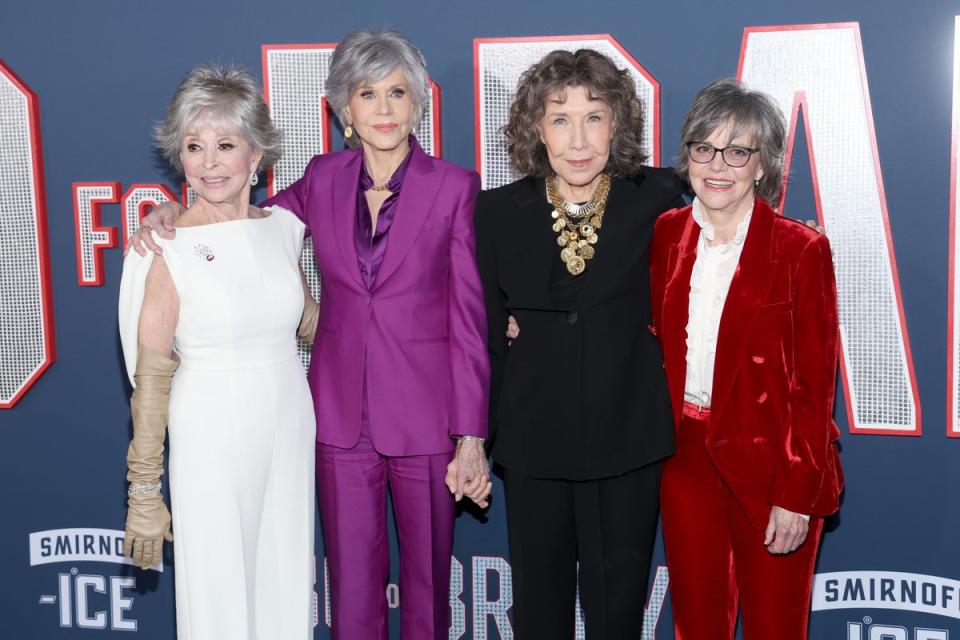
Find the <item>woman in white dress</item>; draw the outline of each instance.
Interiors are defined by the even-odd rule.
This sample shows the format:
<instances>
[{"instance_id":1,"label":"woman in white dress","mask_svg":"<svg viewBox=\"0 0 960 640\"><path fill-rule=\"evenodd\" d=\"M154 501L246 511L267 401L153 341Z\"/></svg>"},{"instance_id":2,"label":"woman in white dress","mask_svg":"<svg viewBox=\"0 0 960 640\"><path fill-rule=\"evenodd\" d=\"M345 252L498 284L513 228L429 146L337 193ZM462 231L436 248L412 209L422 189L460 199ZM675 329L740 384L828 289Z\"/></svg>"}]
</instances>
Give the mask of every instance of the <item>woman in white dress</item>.
<instances>
[{"instance_id":1,"label":"woman in white dress","mask_svg":"<svg viewBox=\"0 0 960 640\"><path fill-rule=\"evenodd\" d=\"M164 430L169 422L171 494L178 638L182 640L312 638L314 483L314 412L296 341L298 331L311 340L317 310L298 265L305 227L291 212L277 208L261 210L250 205L250 192L258 171L278 156L279 138L257 85L246 71L205 66L192 70L177 89L164 121L155 130L159 147L198 194L196 201L176 222L179 232L173 240L158 239L163 255L130 253L125 260L120 299L120 329L127 370L135 389L131 401L134 429L128 456L128 510L124 551L142 568L161 563L163 538L170 540L170 517L161 494Z\"/></svg>"}]
</instances>

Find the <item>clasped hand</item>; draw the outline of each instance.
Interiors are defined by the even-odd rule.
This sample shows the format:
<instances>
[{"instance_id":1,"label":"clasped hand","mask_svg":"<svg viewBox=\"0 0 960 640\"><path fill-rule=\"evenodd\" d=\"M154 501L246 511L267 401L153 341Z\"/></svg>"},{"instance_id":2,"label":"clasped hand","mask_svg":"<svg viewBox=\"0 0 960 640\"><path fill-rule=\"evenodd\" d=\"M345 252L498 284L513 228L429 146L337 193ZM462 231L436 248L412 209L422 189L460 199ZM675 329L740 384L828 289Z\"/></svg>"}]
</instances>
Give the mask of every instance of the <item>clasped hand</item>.
<instances>
[{"instance_id":1,"label":"clasped hand","mask_svg":"<svg viewBox=\"0 0 960 640\"><path fill-rule=\"evenodd\" d=\"M453 459L448 465L445 481L446 485L458 502L465 496L482 508L486 508L489 504L489 498L492 488L486 456L483 446L483 440L479 438L471 438L461 442Z\"/></svg>"}]
</instances>

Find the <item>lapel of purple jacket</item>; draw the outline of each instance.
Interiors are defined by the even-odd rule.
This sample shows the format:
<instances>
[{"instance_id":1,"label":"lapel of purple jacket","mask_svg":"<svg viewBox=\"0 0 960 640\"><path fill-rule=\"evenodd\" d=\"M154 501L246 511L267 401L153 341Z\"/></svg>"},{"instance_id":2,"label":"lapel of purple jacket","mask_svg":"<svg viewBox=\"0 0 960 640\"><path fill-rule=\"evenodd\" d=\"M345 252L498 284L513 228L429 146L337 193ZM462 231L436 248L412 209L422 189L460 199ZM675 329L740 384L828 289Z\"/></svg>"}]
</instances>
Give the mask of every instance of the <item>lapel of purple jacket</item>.
<instances>
[{"instance_id":1,"label":"lapel of purple jacket","mask_svg":"<svg viewBox=\"0 0 960 640\"><path fill-rule=\"evenodd\" d=\"M331 195L333 231L346 270L360 289L365 291L366 287L359 270L355 240L357 207L357 192L362 158L362 154L359 148L343 153L343 162L336 167L331 178Z\"/></svg>"},{"instance_id":2,"label":"lapel of purple jacket","mask_svg":"<svg viewBox=\"0 0 960 640\"><path fill-rule=\"evenodd\" d=\"M438 194L444 171L438 171L432 159L424 153L419 145L413 142L410 150L411 156L397 204L397 210L389 232L385 254L372 289L374 291L384 284L397 269L414 244Z\"/></svg>"},{"instance_id":3,"label":"lapel of purple jacket","mask_svg":"<svg viewBox=\"0 0 960 640\"><path fill-rule=\"evenodd\" d=\"M424 153L418 144L413 144L410 151L411 156L397 205L397 210L387 240L387 247L372 290L378 289L397 269L412 247L439 191L444 172L437 171L431 158ZM360 275L355 242L357 207L357 191L363 154L357 149L343 154L344 160L336 169L332 179L331 193L334 228L338 246L347 271L361 290L366 291L366 286Z\"/></svg>"}]
</instances>

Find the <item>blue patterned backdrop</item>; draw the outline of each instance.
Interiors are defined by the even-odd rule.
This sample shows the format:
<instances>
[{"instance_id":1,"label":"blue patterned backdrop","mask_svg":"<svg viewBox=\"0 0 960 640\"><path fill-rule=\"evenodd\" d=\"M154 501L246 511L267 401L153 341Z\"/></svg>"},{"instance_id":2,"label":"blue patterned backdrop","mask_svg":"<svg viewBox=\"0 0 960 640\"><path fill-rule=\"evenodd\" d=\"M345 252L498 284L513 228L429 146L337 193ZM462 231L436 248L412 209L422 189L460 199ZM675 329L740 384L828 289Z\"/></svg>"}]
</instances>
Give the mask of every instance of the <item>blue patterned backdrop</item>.
<instances>
[{"instance_id":1,"label":"blue patterned backdrop","mask_svg":"<svg viewBox=\"0 0 960 640\"><path fill-rule=\"evenodd\" d=\"M854 403L841 383L836 416L841 429L847 488L840 515L829 522L819 562L810 637L828 640L942 640L960 637L960 557L955 540L960 529L958 440L947 436L954 428L950 282L954 156L956 3L939 0L910 4L815 0L800 3L679 1L531 2L436 0L323 3L299 0L148 3L101 0L74 3L37 1L0 6L0 56L8 98L18 91L14 76L33 91L38 105L42 183L28 152L25 175L17 174L13 133L29 124L12 99L0 103L0 168L0 369L7 378L34 378L12 407L0 412L0 638L95 638L134 632L144 638L174 638L173 565L144 573L118 561L125 506L124 457L129 438L128 396L116 328L116 303L122 259L121 246L103 249L100 286L81 286L73 183L119 183L119 195L134 185L160 183L179 194L180 184L151 149L150 131L183 73L202 62L238 63L262 73L262 44L333 43L351 29L386 24L400 29L422 48L442 98L442 155L463 166L477 167L473 39L608 33L659 82L659 152L664 166L673 162L681 119L696 90L715 78L737 74L746 29L789 25L859 30L867 105L831 94L816 103L811 89L801 107L809 126L797 126L786 215L809 219L820 209L835 248L877 231L855 226L836 207L835 193L851 192L872 156L858 155L815 112L844 116L849 109L871 117L890 240L877 269L889 269L889 247L895 260L892 298L859 308L860 333L848 326L848 373L859 367L861 397ZM498 481L489 513L458 515L453 572L451 638L513 638L502 489ZM48 260L48 322L23 327L24 308L44 302L16 288L44 271L29 243L41 227L24 229L23 189L44 194L47 238L40 237L40 257ZM826 55L815 42L746 63L742 70L773 89ZM884 348L868 330L885 311L910 342L892 357L906 374L907 403L887 393ZM648 629L635 637L672 638L666 572L660 567L648 604ZM901 435L875 434L869 407L887 402L902 413ZM317 537L317 638L327 638L322 541ZM855 272L843 286L849 299L870 301L870 272ZM22 372L25 344L53 363L35 376ZM122 231L120 204L103 204L100 224ZM848 51L837 55L835 68L858 58ZM386 593L393 607L401 596L393 586ZM109 244L109 231L86 236ZM398 633L397 609L390 620Z\"/></svg>"}]
</instances>

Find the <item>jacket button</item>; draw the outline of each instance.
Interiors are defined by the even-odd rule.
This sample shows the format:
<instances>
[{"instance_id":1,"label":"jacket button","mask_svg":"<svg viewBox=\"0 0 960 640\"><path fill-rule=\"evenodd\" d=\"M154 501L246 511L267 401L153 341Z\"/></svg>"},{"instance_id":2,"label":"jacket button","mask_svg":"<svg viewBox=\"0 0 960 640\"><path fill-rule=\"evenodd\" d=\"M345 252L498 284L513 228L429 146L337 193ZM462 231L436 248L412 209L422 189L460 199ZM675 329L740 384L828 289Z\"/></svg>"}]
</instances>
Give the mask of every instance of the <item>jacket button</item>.
<instances>
[{"instance_id":1,"label":"jacket button","mask_svg":"<svg viewBox=\"0 0 960 640\"><path fill-rule=\"evenodd\" d=\"M577 323L578 321L578 316L577 312L569 312L566 318L568 323L572 325Z\"/></svg>"}]
</instances>

